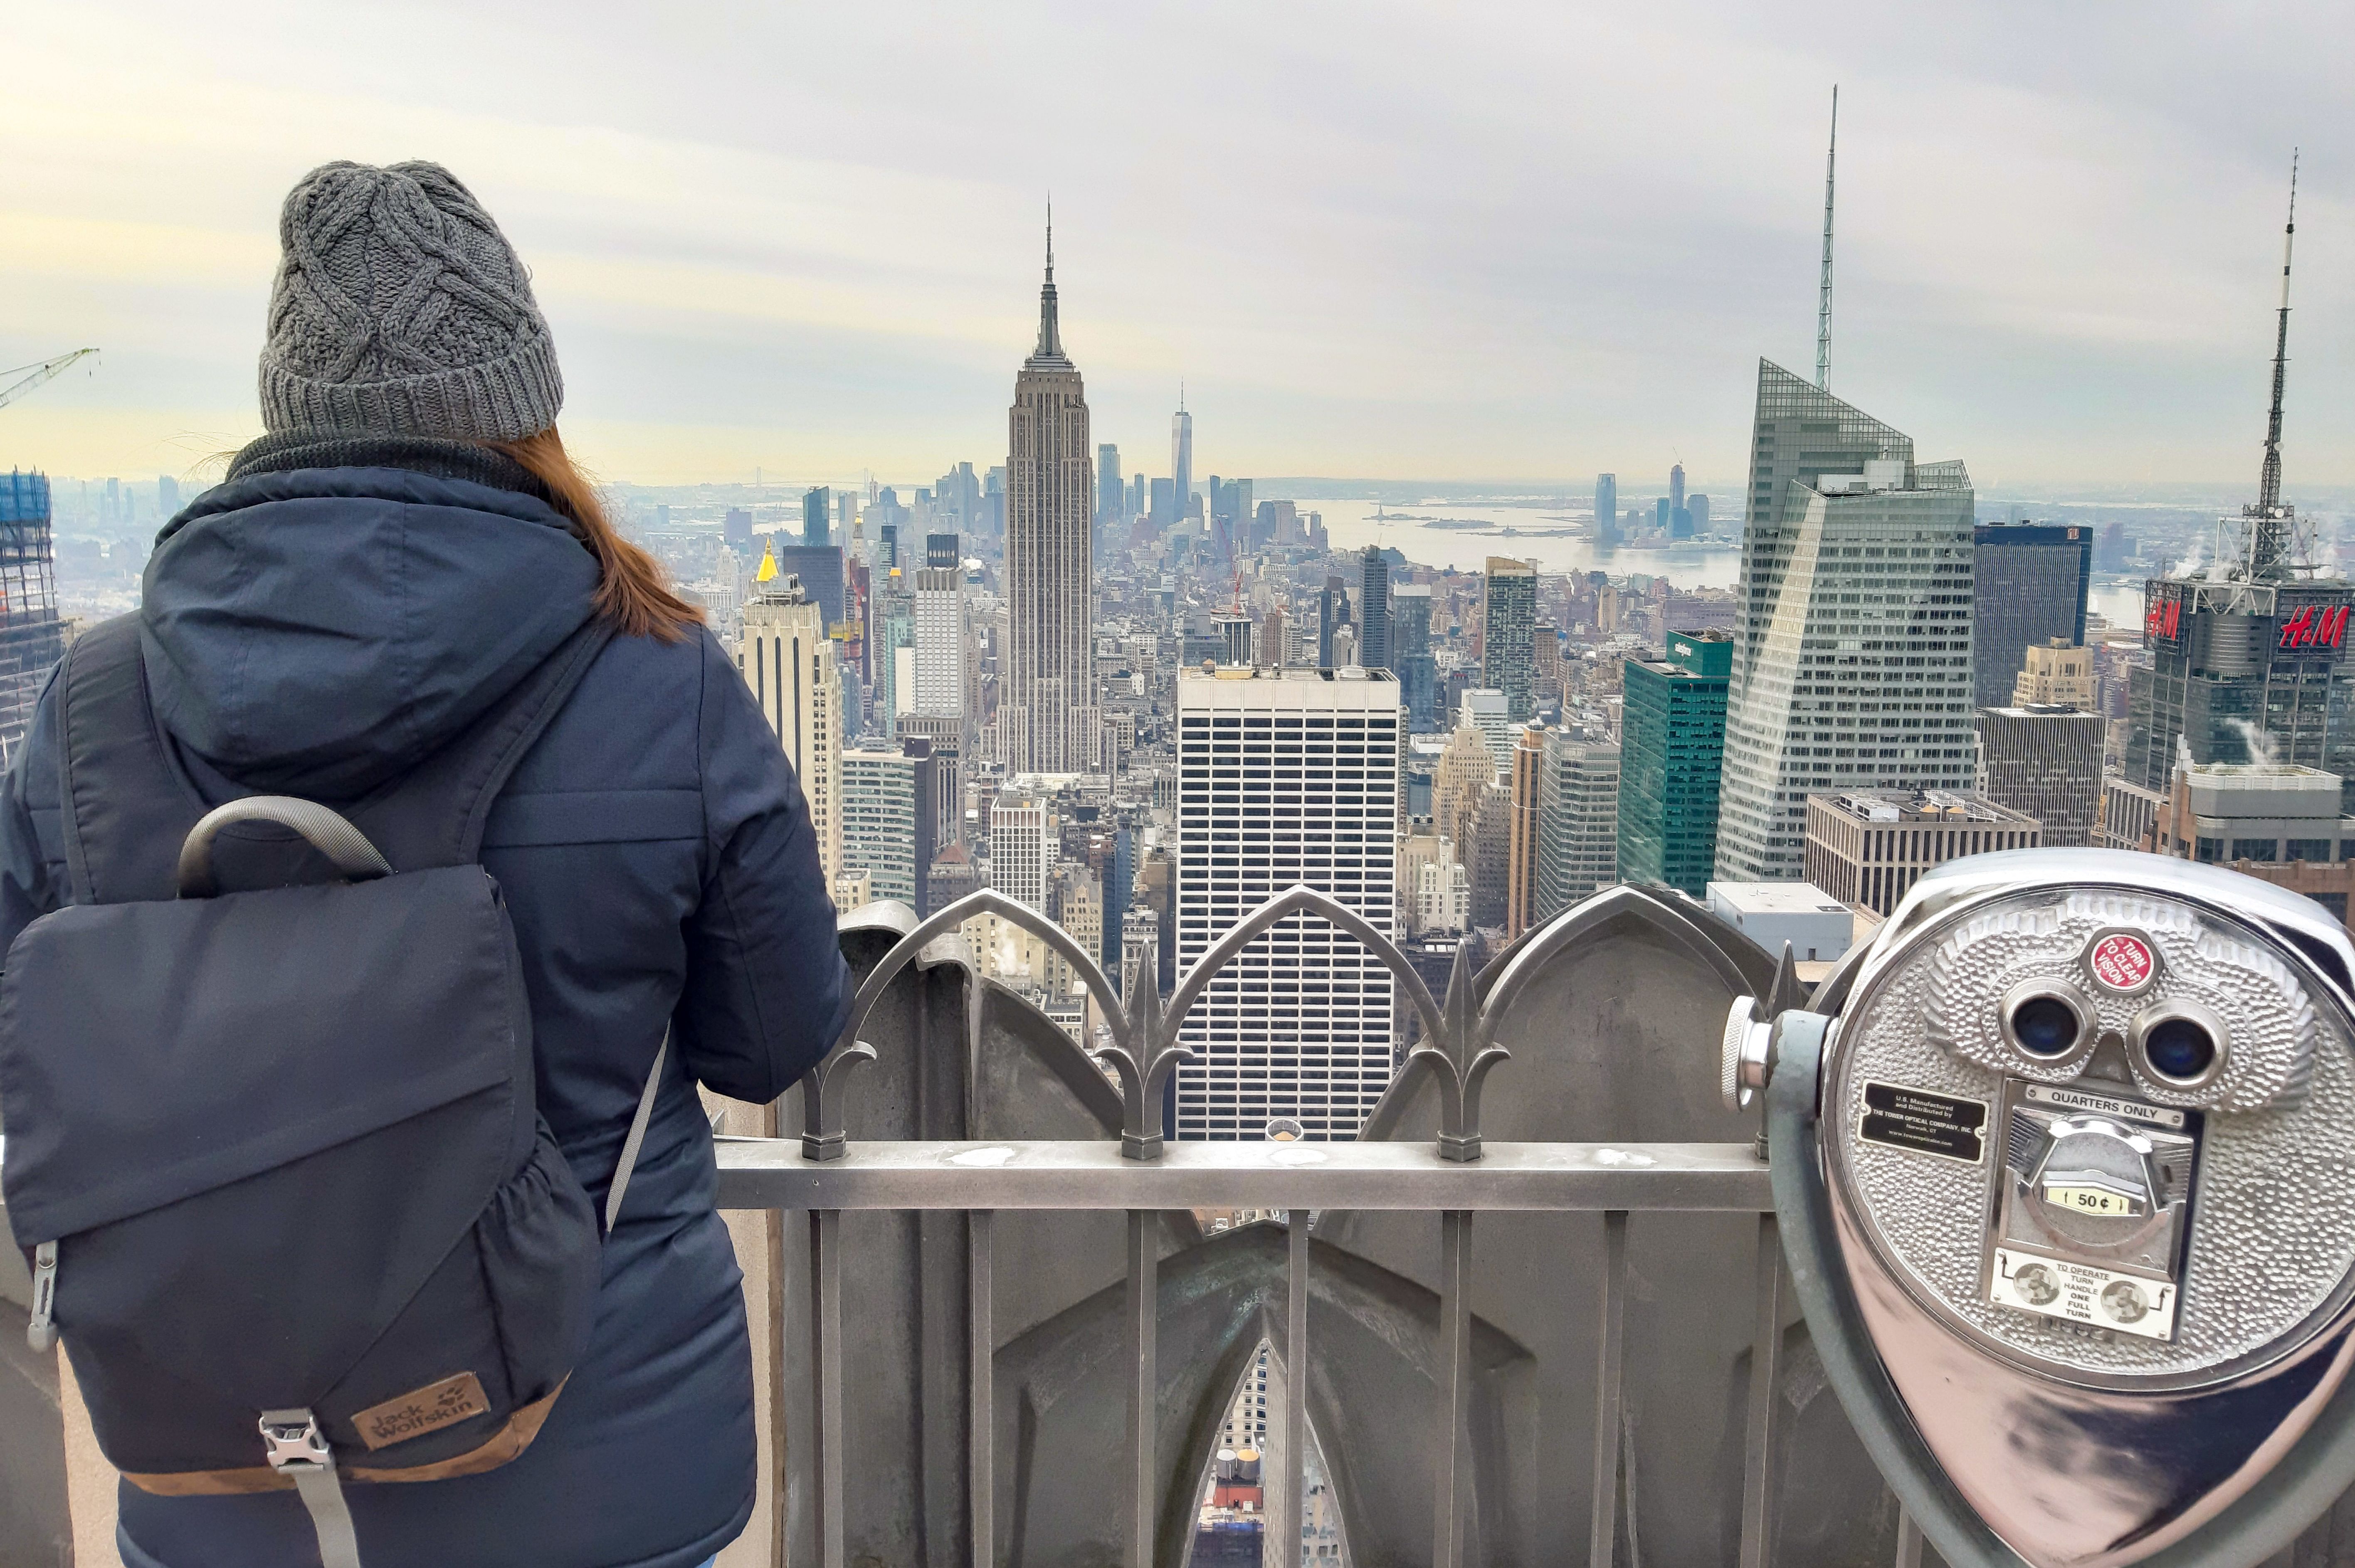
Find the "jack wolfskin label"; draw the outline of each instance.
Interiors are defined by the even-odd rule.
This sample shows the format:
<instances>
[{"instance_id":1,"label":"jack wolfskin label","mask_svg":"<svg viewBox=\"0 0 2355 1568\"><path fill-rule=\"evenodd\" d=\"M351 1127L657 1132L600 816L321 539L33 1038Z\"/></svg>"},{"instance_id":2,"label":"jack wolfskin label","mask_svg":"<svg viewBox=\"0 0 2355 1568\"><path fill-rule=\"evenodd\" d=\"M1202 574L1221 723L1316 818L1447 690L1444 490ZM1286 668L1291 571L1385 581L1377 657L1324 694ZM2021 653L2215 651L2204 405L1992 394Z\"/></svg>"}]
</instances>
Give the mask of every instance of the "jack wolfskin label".
<instances>
[{"instance_id":1,"label":"jack wolfskin label","mask_svg":"<svg viewBox=\"0 0 2355 1568\"><path fill-rule=\"evenodd\" d=\"M372 1452L490 1411L491 1405L478 1379L473 1372L464 1372L357 1413L353 1419L364 1444Z\"/></svg>"}]
</instances>

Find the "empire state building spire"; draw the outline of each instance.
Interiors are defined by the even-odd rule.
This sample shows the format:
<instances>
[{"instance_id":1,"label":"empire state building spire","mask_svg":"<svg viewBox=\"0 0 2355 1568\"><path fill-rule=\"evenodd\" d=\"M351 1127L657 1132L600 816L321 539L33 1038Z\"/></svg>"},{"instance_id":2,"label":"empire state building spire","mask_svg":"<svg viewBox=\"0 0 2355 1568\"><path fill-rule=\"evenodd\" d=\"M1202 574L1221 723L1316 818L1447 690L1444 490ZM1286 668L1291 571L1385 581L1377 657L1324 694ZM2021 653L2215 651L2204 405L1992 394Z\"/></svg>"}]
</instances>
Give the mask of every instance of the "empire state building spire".
<instances>
[{"instance_id":1,"label":"empire state building spire","mask_svg":"<svg viewBox=\"0 0 2355 1568\"><path fill-rule=\"evenodd\" d=\"M1007 615L1005 678L998 712L1000 752L1010 774L1083 774L1102 767L1103 712L1093 668L1095 588L1092 569L1093 454L1082 378L1060 343L1052 251L1050 206L1038 346L1018 373L1009 414L1005 554Z\"/></svg>"},{"instance_id":2,"label":"empire state building spire","mask_svg":"<svg viewBox=\"0 0 2355 1568\"><path fill-rule=\"evenodd\" d=\"M1040 320L1037 346L1025 367L1060 368L1071 365L1060 345L1057 291L1054 281L1051 204L1050 200L1047 211L1045 274L1040 295Z\"/></svg>"}]
</instances>

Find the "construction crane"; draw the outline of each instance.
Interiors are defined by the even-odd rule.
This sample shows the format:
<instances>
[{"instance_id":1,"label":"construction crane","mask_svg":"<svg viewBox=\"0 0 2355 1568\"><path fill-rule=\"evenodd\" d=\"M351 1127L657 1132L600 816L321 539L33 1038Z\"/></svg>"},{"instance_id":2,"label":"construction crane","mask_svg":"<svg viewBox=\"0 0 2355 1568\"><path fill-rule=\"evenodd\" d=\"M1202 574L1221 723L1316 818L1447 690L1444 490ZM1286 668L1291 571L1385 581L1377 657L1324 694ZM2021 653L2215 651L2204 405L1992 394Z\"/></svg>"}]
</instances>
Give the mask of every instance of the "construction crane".
<instances>
[{"instance_id":1,"label":"construction crane","mask_svg":"<svg viewBox=\"0 0 2355 1568\"><path fill-rule=\"evenodd\" d=\"M0 373L0 408L43 385L82 359L99 354L98 348L84 347L37 364L18 366Z\"/></svg>"}]
</instances>

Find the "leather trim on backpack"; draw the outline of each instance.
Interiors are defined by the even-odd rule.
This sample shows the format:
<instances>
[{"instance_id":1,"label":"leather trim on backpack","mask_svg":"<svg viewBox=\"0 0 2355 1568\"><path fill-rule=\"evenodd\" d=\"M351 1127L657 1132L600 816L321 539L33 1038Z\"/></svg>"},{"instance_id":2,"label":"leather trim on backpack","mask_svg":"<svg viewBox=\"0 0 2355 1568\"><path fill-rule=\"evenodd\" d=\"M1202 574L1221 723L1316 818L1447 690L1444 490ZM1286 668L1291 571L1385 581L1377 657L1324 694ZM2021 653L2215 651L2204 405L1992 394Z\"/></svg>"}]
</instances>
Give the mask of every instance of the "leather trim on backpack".
<instances>
[{"instance_id":1,"label":"leather trim on backpack","mask_svg":"<svg viewBox=\"0 0 2355 1568\"><path fill-rule=\"evenodd\" d=\"M338 1474L347 1482L374 1483L423 1482L485 1473L518 1458L538 1435L564 1385L560 1383L553 1393L515 1411L501 1427L478 1446L446 1459L408 1468L338 1466ZM161 1496L237 1495L295 1489L293 1479L265 1466L219 1470L159 1473L123 1472L123 1478L147 1493Z\"/></svg>"}]
</instances>

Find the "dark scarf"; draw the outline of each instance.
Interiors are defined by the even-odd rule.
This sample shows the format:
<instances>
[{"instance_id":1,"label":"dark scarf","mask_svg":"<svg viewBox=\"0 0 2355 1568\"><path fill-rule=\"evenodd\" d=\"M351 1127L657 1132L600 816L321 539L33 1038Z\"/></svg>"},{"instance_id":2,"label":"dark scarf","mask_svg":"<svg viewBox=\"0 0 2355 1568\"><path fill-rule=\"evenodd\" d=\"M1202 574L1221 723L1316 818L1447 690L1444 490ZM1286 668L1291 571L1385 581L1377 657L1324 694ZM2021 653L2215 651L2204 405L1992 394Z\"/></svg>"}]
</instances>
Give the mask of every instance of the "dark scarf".
<instances>
[{"instance_id":1,"label":"dark scarf","mask_svg":"<svg viewBox=\"0 0 2355 1568\"><path fill-rule=\"evenodd\" d=\"M250 475L309 469L352 467L393 468L523 493L554 503L546 487L523 466L486 445L462 440L294 429L267 434L246 446L233 459L224 478L231 481Z\"/></svg>"}]
</instances>

